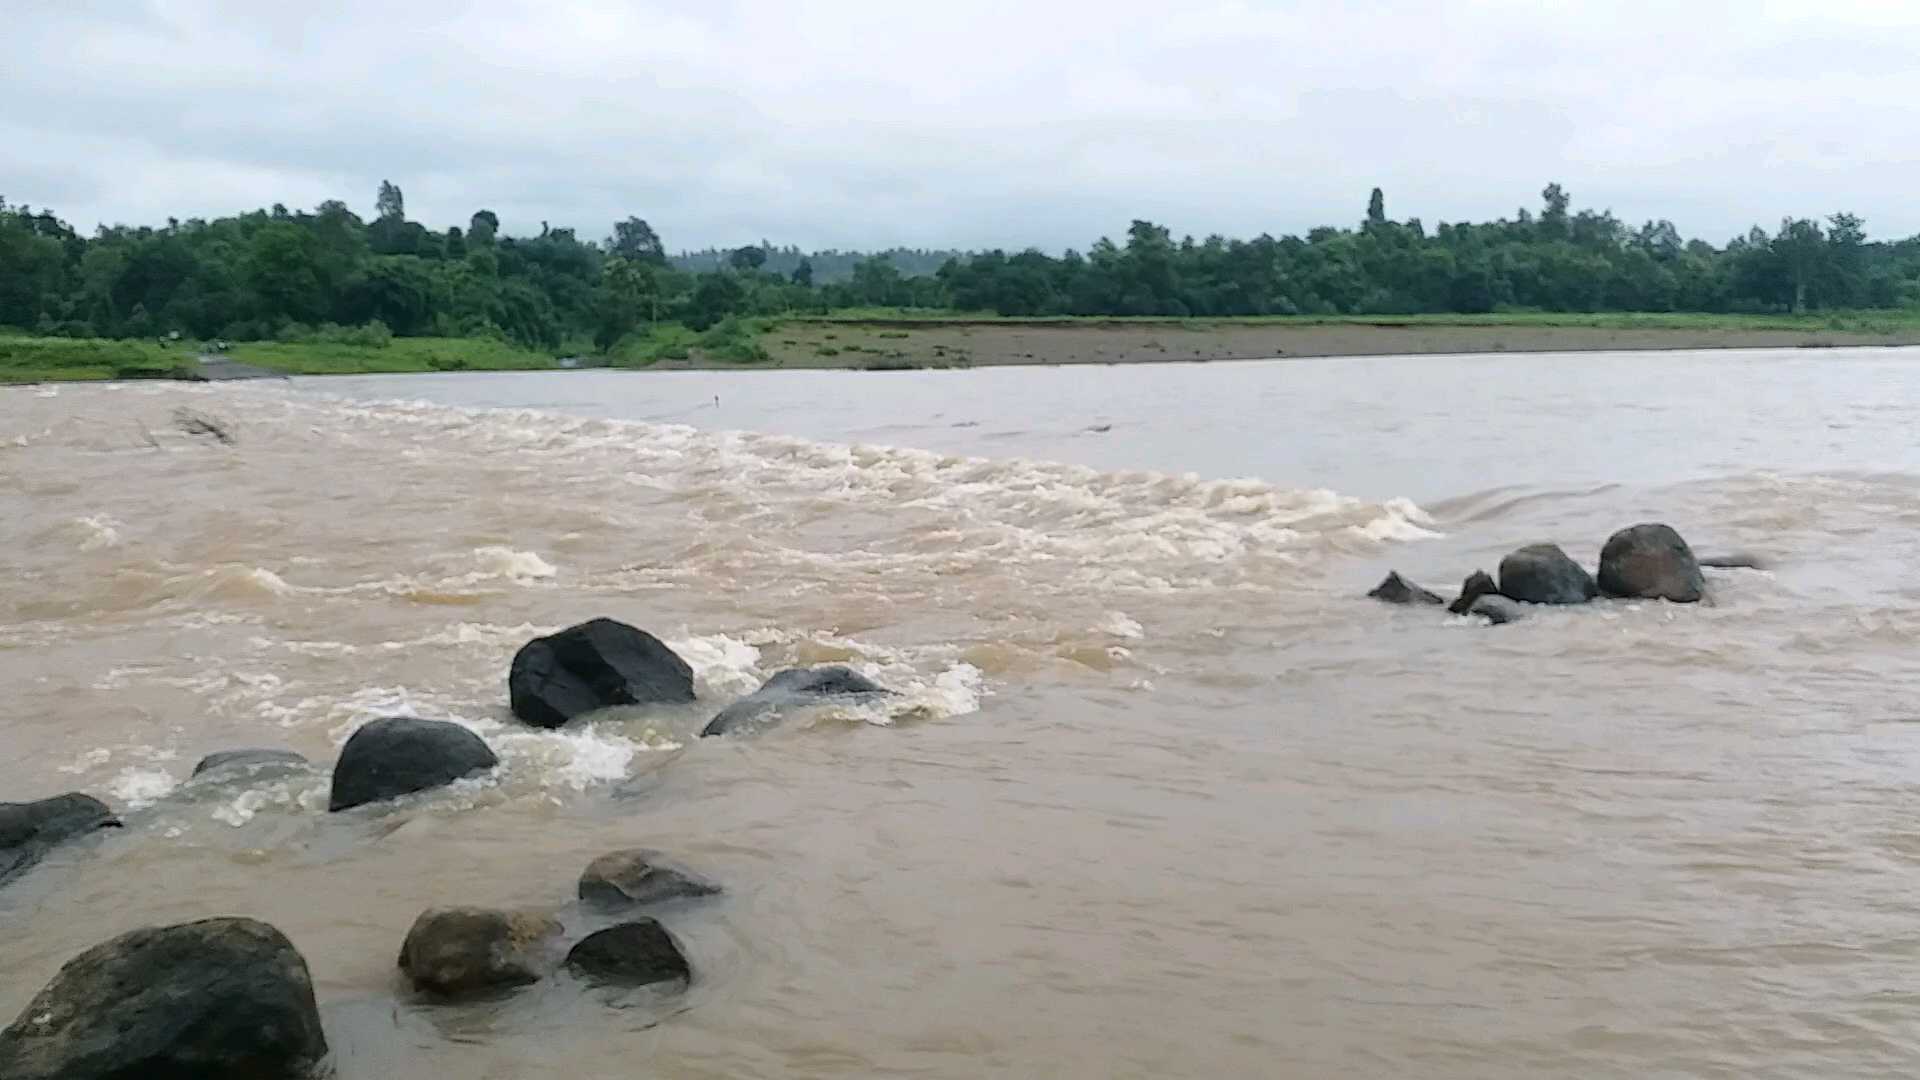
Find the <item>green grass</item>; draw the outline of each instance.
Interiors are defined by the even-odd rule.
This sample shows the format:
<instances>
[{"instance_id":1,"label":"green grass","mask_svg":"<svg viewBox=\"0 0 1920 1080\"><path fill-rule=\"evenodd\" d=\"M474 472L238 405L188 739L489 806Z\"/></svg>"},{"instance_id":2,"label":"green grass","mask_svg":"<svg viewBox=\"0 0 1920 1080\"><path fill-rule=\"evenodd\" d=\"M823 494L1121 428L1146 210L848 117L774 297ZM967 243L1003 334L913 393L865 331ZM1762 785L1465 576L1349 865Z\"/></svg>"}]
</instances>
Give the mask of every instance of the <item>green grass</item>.
<instances>
[{"instance_id":1,"label":"green grass","mask_svg":"<svg viewBox=\"0 0 1920 1080\"><path fill-rule=\"evenodd\" d=\"M384 346L300 342L296 343L266 342L235 343L225 354L229 359L292 375L391 373L476 370L540 370L555 367L554 354L544 350L531 350L491 339L399 338ZM148 341L0 336L0 382L68 381L136 377L161 378L176 368L194 364L202 349L197 343L160 344Z\"/></svg>"},{"instance_id":2,"label":"green grass","mask_svg":"<svg viewBox=\"0 0 1920 1080\"><path fill-rule=\"evenodd\" d=\"M0 336L0 382L15 383L47 381L98 380L119 377L159 377L192 357L189 351L161 346L153 342L13 336Z\"/></svg>"}]
</instances>

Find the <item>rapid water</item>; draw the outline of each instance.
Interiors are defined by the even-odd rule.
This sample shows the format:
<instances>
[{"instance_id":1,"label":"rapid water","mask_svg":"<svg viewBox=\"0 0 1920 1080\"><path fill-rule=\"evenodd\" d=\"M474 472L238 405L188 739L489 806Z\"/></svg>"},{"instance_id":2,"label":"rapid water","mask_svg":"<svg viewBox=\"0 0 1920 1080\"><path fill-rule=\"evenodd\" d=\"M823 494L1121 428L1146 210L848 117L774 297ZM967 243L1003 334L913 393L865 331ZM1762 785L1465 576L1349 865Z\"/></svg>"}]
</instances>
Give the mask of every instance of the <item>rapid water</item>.
<instances>
[{"instance_id":1,"label":"rapid water","mask_svg":"<svg viewBox=\"0 0 1920 1080\"><path fill-rule=\"evenodd\" d=\"M0 1020L10 1019L69 956L123 929L218 914L251 914L283 928L309 959L342 1079L573 1076L1881 1076L1914 1068L1920 831L1907 821L1920 776L1920 734L1905 692L1919 677L1920 352L1881 351L1453 357L921 373L525 374L302 380L290 386L75 386L0 390L1 799L90 790L126 813L129 829L62 850L0 894ZM683 997L608 997L561 980L482 1005L428 1006L401 992L393 959L415 914L439 903L561 907L593 856L632 845L660 848L728 886L726 898L668 913L700 976ZM1668 520L1704 551L1757 550L1774 569L1712 573L1712 605L1625 604L1552 612L1498 630L1358 599L1391 566L1443 592L1519 543L1551 538L1588 564L1615 527ZM286 745L326 762L358 723L392 713L454 719L481 731L505 761L499 774L382 810L329 815L321 776L235 791L180 786L198 756L231 746ZM600 613L655 630L695 665L704 702L544 733L517 726L505 709L506 662L529 636ZM848 661L904 693L887 707L829 713L752 740L692 740L706 716L783 666ZM238 435L231 447L177 429L180 406L220 418Z\"/></svg>"}]
</instances>

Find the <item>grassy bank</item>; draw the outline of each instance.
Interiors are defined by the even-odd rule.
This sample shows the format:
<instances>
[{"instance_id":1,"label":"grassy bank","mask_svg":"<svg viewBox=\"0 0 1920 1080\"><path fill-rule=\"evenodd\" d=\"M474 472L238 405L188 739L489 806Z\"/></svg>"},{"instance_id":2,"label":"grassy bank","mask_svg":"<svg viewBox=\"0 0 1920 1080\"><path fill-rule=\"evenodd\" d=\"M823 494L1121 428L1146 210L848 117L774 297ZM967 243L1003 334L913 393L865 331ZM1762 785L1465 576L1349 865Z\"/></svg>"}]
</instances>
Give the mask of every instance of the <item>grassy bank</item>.
<instances>
[{"instance_id":1,"label":"grassy bank","mask_svg":"<svg viewBox=\"0 0 1920 1080\"><path fill-rule=\"evenodd\" d=\"M847 368L877 371L1002 365L1194 361L1352 355L1737 348L1785 348L1920 344L1920 311L1877 311L1807 315L1613 314L1500 313L1487 315L1307 316L1218 319L1118 318L1008 318L947 312L863 310L781 318L731 318L700 333L675 323L647 327L599 355L583 344L561 352L586 365L642 369ZM240 342L225 352L230 359L291 375L545 370L560 366L553 353L482 338L395 338L385 342ZM198 344L0 335L0 382L158 377L195 362Z\"/></svg>"},{"instance_id":2,"label":"grassy bank","mask_svg":"<svg viewBox=\"0 0 1920 1080\"><path fill-rule=\"evenodd\" d=\"M552 352L528 350L492 339L397 338L385 345L259 342L233 344L223 355L231 359L290 375L349 374L481 370L536 370L553 368L556 362ZM194 343L0 336L0 382L72 381L123 378L162 378L175 369L195 364L203 348Z\"/></svg>"}]
</instances>

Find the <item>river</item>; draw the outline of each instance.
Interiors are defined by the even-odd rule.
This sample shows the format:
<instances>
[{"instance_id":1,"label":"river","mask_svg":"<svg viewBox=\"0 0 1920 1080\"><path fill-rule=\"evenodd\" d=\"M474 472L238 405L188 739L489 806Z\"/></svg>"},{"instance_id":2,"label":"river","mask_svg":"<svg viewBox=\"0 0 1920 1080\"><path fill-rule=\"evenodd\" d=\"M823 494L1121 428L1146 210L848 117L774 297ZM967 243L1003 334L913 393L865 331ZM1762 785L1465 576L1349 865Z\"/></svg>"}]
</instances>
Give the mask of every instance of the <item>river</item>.
<instances>
[{"instance_id":1,"label":"river","mask_svg":"<svg viewBox=\"0 0 1920 1080\"><path fill-rule=\"evenodd\" d=\"M1920 726L1903 690L1920 680L1920 349L1505 355L926 372L540 373L333 378L280 384L67 386L0 390L0 685L8 686L0 798L92 791L126 813L128 829L63 849L0 892L0 1019L10 1019L73 953L132 926L242 913L277 924L308 957L341 1079L856 1076L1865 1077L1910 1072L1919 1058L1920 854ZM437 903L561 907L596 854L656 847L726 885L726 896L663 915L699 972L684 995L617 997L556 979L495 1002L435 1006L402 992L393 960L413 916ZM1390 567L1444 592L1520 543L1553 539L1590 566L1611 530L1646 519L1673 523L1703 552L1761 552L1769 571L1710 571L1711 604L1626 603L1547 611L1498 629L1361 598ZM323 776L210 795L180 785L207 751L285 745L325 762L360 722L397 713L461 721L501 753L499 774L384 809L327 815ZM533 635L603 613L655 631L694 664L703 702L544 733L506 712L507 661ZM827 711L754 739L694 740L705 717L783 666L845 661L903 692L890 706ZM215 417L237 436L231 447L178 428L180 407Z\"/></svg>"}]
</instances>

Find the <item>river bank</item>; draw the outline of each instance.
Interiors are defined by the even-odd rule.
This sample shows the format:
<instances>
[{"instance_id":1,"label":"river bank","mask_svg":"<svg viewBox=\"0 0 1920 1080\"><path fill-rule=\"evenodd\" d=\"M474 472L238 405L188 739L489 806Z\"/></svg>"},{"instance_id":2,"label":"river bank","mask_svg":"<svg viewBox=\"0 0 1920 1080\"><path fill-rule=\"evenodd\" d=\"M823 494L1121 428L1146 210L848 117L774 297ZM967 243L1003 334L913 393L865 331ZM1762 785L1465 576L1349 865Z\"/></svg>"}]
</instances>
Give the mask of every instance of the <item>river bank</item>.
<instances>
[{"instance_id":1,"label":"river bank","mask_svg":"<svg viewBox=\"0 0 1920 1080\"><path fill-rule=\"evenodd\" d=\"M729 333L698 335L666 323L642 345L595 356L586 347L540 350L484 338L398 338L381 345L316 342L246 342L232 344L222 356L288 376L610 367L650 370L823 369L886 370L1353 356L1887 346L1920 345L1920 317L1906 311L1817 316L1738 316L1667 314L1433 316L1227 319L1011 319L902 314L742 320ZM169 377L196 362L203 349L195 344L0 336L0 383Z\"/></svg>"},{"instance_id":2,"label":"river bank","mask_svg":"<svg viewBox=\"0 0 1920 1080\"><path fill-rule=\"evenodd\" d=\"M1691 316L1519 316L1507 318L1414 317L1373 321L1323 320L1132 321L874 320L796 321L778 325L760 338L773 367L877 369L1227 360L1346 356L1836 347L1920 344L1920 324L1860 319L1781 319ZM705 362L696 356L658 366L684 368L732 368L739 364Z\"/></svg>"}]
</instances>

